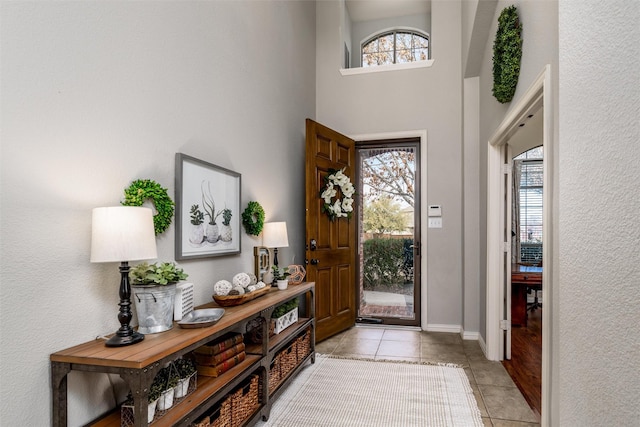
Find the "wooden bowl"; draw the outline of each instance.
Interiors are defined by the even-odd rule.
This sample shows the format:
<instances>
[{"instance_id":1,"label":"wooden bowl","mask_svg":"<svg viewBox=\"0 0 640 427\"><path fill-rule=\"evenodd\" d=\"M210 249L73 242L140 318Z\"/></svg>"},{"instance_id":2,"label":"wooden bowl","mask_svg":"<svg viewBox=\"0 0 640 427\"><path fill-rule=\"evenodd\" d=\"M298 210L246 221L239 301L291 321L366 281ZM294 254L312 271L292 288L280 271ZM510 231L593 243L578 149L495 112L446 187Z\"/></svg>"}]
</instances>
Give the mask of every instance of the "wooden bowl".
<instances>
[{"instance_id":1,"label":"wooden bowl","mask_svg":"<svg viewBox=\"0 0 640 427\"><path fill-rule=\"evenodd\" d=\"M226 295L228 296L213 295L213 298L217 304L224 307L240 305L252 300L265 294L271 291L271 287L272 286L268 285L263 288L241 295Z\"/></svg>"}]
</instances>

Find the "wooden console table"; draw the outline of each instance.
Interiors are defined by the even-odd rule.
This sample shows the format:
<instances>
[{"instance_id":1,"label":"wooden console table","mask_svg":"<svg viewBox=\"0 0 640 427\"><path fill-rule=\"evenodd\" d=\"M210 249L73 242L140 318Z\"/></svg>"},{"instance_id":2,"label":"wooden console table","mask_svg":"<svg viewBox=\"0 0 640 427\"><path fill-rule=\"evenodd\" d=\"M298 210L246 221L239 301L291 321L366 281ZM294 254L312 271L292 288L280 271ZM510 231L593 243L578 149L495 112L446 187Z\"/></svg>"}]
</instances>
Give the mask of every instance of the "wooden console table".
<instances>
[{"instance_id":1,"label":"wooden console table","mask_svg":"<svg viewBox=\"0 0 640 427\"><path fill-rule=\"evenodd\" d=\"M261 417L266 420L269 416L272 402L307 361L315 362L315 283L309 282L282 290L275 288L265 295L239 306L225 308L225 315L214 325L206 328L184 329L176 324L170 331L146 335L142 342L126 347L106 347L103 340L95 340L51 354L50 359L51 363L53 418L52 425L58 427L67 425L67 374L73 370L79 371L118 374L130 388L134 401L135 427L147 426L147 413L149 387L160 367L229 332L246 333L247 324L252 320L261 317L266 320L262 325L262 336L266 337L260 345L247 345L245 361L216 378L198 376L196 390L161 417L153 421L153 426L188 426L251 375L258 372L263 385L260 408L243 425L252 425ZM311 329L311 352L283 382L270 394L267 385L270 365L276 353L292 342L299 333ZM304 315L299 317L298 322L277 335L270 337L268 331L270 317L275 307L291 299L306 295ZM120 411L116 410L89 425L96 426L120 426ZM215 301L196 308L217 308Z\"/></svg>"},{"instance_id":2,"label":"wooden console table","mask_svg":"<svg viewBox=\"0 0 640 427\"><path fill-rule=\"evenodd\" d=\"M511 317L512 325L523 326L527 323L527 292L530 287L537 290L542 289L542 267L525 266L517 264L512 265L511 285L512 289L511 294Z\"/></svg>"}]
</instances>

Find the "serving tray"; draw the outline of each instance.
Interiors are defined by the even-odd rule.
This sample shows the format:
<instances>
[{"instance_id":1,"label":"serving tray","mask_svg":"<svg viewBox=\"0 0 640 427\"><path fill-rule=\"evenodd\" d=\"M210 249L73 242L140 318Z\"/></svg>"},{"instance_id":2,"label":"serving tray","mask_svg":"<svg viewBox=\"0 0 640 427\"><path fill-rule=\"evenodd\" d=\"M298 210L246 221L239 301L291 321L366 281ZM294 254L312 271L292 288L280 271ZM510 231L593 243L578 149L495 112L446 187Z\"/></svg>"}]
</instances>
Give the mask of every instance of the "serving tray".
<instances>
[{"instance_id":1,"label":"serving tray","mask_svg":"<svg viewBox=\"0 0 640 427\"><path fill-rule=\"evenodd\" d=\"M224 307L229 306L234 306L243 304L249 301L266 294L270 292L272 286L268 285L263 288L241 295L226 295L228 296L213 295L213 298L217 304Z\"/></svg>"},{"instance_id":2,"label":"serving tray","mask_svg":"<svg viewBox=\"0 0 640 427\"><path fill-rule=\"evenodd\" d=\"M177 322L180 327L185 328L201 328L210 326L216 323L224 314L225 310L221 308L214 308L210 309L202 309L194 310L185 315L181 321Z\"/></svg>"}]
</instances>

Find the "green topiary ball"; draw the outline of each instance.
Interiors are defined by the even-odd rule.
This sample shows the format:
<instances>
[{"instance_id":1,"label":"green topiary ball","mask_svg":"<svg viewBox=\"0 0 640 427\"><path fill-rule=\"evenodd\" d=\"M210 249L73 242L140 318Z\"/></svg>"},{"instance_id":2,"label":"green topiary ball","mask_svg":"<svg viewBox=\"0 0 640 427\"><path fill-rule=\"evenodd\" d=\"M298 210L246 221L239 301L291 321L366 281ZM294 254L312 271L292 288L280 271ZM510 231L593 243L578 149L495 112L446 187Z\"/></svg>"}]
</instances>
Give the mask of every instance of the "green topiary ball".
<instances>
[{"instance_id":1,"label":"green topiary ball","mask_svg":"<svg viewBox=\"0 0 640 427\"><path fill-rule=\"evenodd\" d=\"M501 103L505 103L511 101L515 93L519 76L522 53L522 26L519 20L517 10L515 6L511 6L504 9L501 13L498 20L498 28L494 42L493 54L493 96Z\"/></svg>"}]
</instances>

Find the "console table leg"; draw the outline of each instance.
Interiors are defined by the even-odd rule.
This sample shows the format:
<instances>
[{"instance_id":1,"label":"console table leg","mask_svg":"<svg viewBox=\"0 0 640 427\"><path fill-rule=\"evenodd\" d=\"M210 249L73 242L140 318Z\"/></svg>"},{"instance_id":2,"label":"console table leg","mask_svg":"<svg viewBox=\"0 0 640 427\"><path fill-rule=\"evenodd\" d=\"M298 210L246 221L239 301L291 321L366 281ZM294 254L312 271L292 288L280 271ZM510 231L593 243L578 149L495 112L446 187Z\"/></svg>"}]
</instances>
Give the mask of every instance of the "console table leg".
<instances>
[{"instance_id":1,"label":"console table leg","mask_svg":"<svg viewBox=\"0 0 640 427\"><path fill-rule=\"evenodd\" d=\"M52 403L52 425L55 427L67 427L67 375L71 370L71 365L66 363L52 362L51 367L51 382L53 394Z\"/></svg>"}]
</instances>

